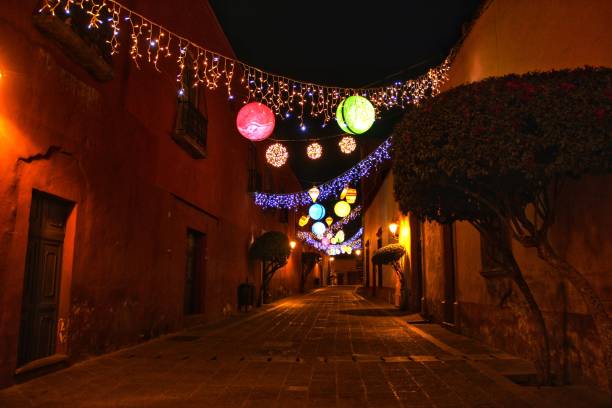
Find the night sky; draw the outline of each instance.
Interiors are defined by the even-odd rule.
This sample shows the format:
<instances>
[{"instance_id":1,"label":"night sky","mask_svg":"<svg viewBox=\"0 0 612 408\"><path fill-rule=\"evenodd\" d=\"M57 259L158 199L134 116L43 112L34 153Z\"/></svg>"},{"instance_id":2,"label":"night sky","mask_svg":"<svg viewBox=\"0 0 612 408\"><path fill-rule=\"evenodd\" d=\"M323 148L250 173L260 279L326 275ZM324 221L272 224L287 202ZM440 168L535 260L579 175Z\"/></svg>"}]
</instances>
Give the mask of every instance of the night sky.
<instances>
[{"instance_id":1,"label":"night sky","mask_svg":"<svg viewBox=\"0 0 612 408\"><path fill-rule=\"evenodd\" d=\"M384 84L397 80L413 78L441 62L460 37L463 25L471 20L479 4L480 0L419 0L401 1L379 0L366 2L342 1L290 1L210 0L215 12L238 58L247 63L269 71L302 80L331 85L355 87ZM278 120L273 138L297 140L288 144L290 163L303 185L309 186L314 182L322 182L334 177L350 167L359 160L359 151L349 156L341 154L337 146L338 137L323 141L324 156L316 162L307 158L305 152L307 144L303 139L342 133L334 121L323 129L320 119L306 121L307 131L299 130L297 119ZM384 115L368 133L357 137L383 140L391 131L395 122L401 115L401 110ZM376 141L369 141L370 149L377 145Z\"/></svg>"}]
</instances>

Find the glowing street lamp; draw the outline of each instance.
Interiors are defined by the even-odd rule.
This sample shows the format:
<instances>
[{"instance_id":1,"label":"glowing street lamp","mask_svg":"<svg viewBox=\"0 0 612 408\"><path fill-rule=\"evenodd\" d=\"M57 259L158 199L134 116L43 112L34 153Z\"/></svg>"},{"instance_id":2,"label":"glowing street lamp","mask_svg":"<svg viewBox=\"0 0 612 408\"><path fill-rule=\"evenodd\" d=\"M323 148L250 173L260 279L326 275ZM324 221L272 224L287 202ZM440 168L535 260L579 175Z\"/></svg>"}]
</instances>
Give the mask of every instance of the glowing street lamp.
<instances>
[{"instance_id":1,"label":"glowing street lamp","mask_svg":"<svg viewBox=\"0 0 612 408\"><path fill-rule=\"evenodd\" d=\"M398 225L396 222L393 222L389 224L389 230L394 237L397 235Z\"/></svg>"}]
</instances>

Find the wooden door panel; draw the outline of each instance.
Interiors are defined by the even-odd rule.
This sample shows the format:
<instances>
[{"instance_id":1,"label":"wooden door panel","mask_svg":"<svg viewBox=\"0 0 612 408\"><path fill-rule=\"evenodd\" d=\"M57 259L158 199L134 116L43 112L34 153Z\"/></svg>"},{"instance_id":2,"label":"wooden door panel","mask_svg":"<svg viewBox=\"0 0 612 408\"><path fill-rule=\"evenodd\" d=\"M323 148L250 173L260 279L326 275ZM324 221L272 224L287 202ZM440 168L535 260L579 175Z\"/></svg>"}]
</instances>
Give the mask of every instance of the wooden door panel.
<instances>
[{"instance_id":1,"label":"wooden door panel","mask_svg":"<svg viewBox=\"0 0 612 408\"><path fill-rule=\"evenodd\" d=\"M63 243L66 222L72 207L71 203L42 193L34 192L32 198L30 221L23 292L19 349L18 357L19 365L54 354L57 326L57 316L59 304L60 279L62 260Z\"/></svg>"},{"instance_id":2,"label":"wooden door panel","mask_svg":"<svg viewBox=\"0 0 612 408\"><path fill-rule=\"evenodd\" d=\"M42 256L41 258L42 264L40 269L42 273L39 303L47 303L51 302L56 305L58 298L58 281L60 270L60 263L62 244L51 242L43 242L42 247Z\"/></svg>"}]
</instances>

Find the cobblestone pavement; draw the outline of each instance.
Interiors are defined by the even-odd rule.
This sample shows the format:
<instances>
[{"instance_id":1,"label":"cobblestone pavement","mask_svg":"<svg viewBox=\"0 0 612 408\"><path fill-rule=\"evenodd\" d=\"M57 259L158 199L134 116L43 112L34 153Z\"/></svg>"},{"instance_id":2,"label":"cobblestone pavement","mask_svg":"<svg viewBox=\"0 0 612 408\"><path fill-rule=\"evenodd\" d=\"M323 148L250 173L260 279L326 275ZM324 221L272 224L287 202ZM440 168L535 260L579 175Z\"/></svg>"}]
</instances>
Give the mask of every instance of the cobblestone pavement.
<instances>
[{"instance_id":1,"label":"cobblestone pavement","mask_svg":"<svg viewBox=\"0 0 612 408\"><path fill-rule=\"evenodd\" d=\"M247 317L237 323L215 328L196 328L81 363L64 370L0 391L0 407L42 406L75 407L115 406L120 407L377 407L513 407L545 406L534 387L520 387L487 370L483 370L466 356L417 328L403 323L380 307L356 295L352 287L336 287L316 291L306 296L292 298L271 309Z\"/></svg>"}]
</instances>

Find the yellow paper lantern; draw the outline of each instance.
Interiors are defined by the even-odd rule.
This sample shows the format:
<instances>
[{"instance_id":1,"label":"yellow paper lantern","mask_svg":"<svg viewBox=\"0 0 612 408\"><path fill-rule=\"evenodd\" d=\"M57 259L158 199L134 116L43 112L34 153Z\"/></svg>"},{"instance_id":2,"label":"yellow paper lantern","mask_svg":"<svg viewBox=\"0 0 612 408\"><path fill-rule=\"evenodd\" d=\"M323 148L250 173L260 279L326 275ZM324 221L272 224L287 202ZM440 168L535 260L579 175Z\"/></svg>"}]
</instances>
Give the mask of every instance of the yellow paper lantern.
<instances>
[{"instance_id":1,"label":"yellow paper lantern","mask_svg":"<svg viewBox=\"0 0 612 408\"><path fill-rule=\"evenodd\" d=\"M349 189L348 187L344 187L344 189L342 191L340 195L340 199L343 200L344 200L346 196Z\"/></svg>"},{"instance_id":2,"label":"yellow paper lantern","mask_svg":"<svg viewBox=\"0 0 612 408\"><path fill-rule=\"evenodd\" d=\"M298 224L300 227L304 227L309 221L310 217L308 216L301 216L298 222Z\"/></svg>"},{"instance_id":3,"label":"yellow paper lantern","mask_svg":"<svg viewBox=\"0 0 612 408\"><path fill-rule=\"evenodd\" d=\"M353 204L356 202L357 194L357 190L354 188L348 188L345 196L347 203L352 204Z\"/></svg>"},{"instance_id":4,"label":"yellow paper lantern","mask_svg":"<svg viewBox=\"0 0 612 408\"><path fill-rule=\"evenodd\" d=\"M334 209L334 211L337 216L341 218L343 218L347 216L350 212L351 208L349 204L345 201L339 201L335 204Z\"/></svg>"}]
</instances>

